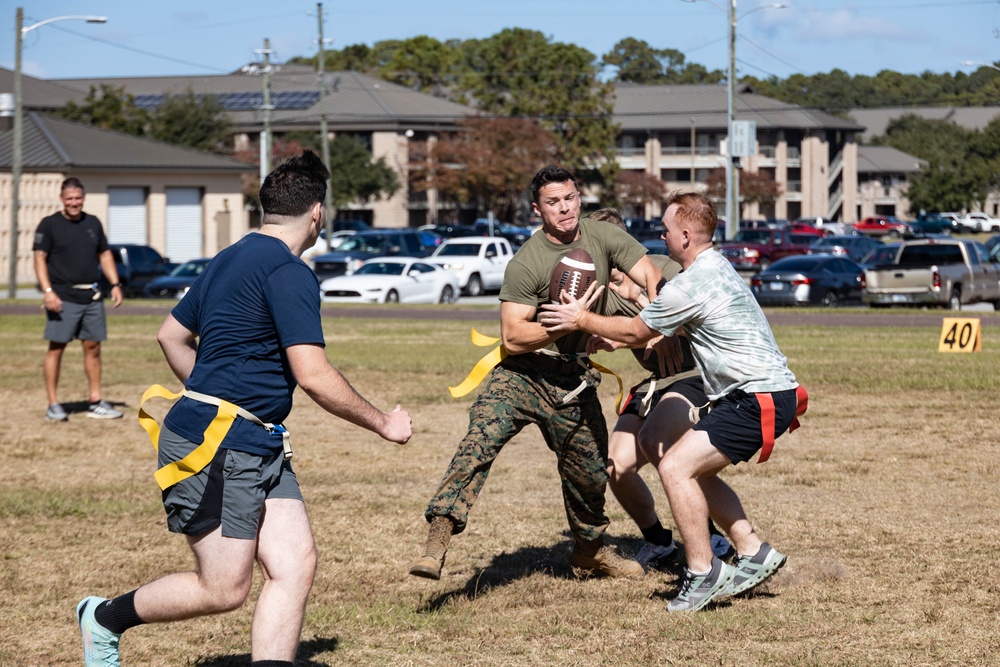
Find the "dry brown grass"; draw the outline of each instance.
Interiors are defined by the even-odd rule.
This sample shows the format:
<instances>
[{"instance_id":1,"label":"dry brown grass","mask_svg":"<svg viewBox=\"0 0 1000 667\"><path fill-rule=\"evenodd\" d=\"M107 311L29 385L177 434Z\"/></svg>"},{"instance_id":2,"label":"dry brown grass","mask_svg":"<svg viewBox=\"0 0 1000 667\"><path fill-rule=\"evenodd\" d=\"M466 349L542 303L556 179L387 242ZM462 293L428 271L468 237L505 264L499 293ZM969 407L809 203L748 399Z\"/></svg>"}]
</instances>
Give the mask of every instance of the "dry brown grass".
<instances>
[{"instance_id":1,"label":"dry brown grass","mask_svg":"<svg viewBox=\"0 0 1000 667\"><path fill-rule=\"evenodd\" d=\"M569 540L552 456L534 429L519 436L499 459L465 533L453 540L442 582L414 579L405 572L426 534L422 511L467 424L468 401L446 395L483 351L468 344L468 323L327 320L331 359L375 403L388 408L399 399L414 415L415 436L401 449L324 415L302 396L289 422L296 444L296 463L320 548L320 570L307 612L299 665L993 665L1000 623L997 553L1000 546L996 399L1000 382L1000 339L987 319L982 354L939 355L936 330L780 327L775 334L812 399L802 430L780 439L770 463L740 466L725 473L765 537L789 554L789 563L762 593L690 615L667 615L663 604L677 581L664 574L636 581L574 580L566 562ZM168 533L153 479L154 453L132 414L142 389L156 381L176 387L152 339L160 318L114 317L106 353L106 396L129 407L126 419L108 423L73 415L69 424L46 424L40 367L43 348L38 317L5 317L0 332L4 406L12 421L0 450L0 543L2 588L0 666L80 664L80 646L72 609L85 594L116 595L192 562L183 538ZM234 614L134 629L123 638L123 665L246 665L251 603ZM638 548L637 531L609 494L612 539L626 551ZM68 352L62 384L65 401L84 388L78 347ZM634 380L633 362L623 356L609 361ZM610 418L614 392L609 381L602 390ZM669 524L662 491L647 474ZM487 334L497 330L489 319L476 325Z\"/></svg>"}]
</instances>

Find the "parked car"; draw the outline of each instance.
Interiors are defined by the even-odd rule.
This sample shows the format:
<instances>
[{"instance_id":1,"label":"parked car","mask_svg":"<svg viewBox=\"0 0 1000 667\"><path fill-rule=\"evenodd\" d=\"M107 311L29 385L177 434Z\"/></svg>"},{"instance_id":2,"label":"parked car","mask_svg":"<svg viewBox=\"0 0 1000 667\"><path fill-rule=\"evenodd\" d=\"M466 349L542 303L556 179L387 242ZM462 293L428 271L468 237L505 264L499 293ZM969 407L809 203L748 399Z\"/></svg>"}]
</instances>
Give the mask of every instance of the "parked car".
<instances>
[{"instance_id":1,"label":"parked car","mask_svg":"<svg viewBox=\"0 0 1000 667\"><path fill-rule=\"evenodd\" d=\"M984 243L984 246L991 257L1000 258L1000 234L993 236Z\"/></svg>"},{"instance_id":2,"label":"parked car","mask_svg":"<svg viewBox=\"0 0 1000 667\"><path fill-rule=\"evenodd\" d=\"M893 216L876 215L864 218L854 224L854 229L859 232L870 236L881 237L885 236L897 238L913 234L913 229L908 223Z\"/></svg>"},{"instance_id":3,"label":"parked car","mask_svg":"<svg viewBox=\"0 0 1000 667\"><path fill-rule=\"evenodd\" d=\"M496 221L493 222L493 236L499 236L505 238L515 250L525 243L532 233L530 229ZM489 223L487 219L477 219L472 227L477 233L477 235L486 236L490 235Z\"/></svg>"},{"instance_id":4,"label":"parked car","mask_svg":"<svg viewBox=\"0 0 1000 667\"><path fill-rule=\"evenodd\" d=\"M168 275L155 278L146 285L144 292L145 296L153 298L183 298L194 281L208 266L211 258L201 258L182 263L171 271Z\"/></svg>"},{"instance_id":5,"label":"parked car","mask_svg":"<svg viewBox=\"0 0 1000 667\"><path fill-rule=\"evenodd\" d=\"M954 239L917 239L903 242L899 251L890 262L875 264L865 269L862 299L873 307L896 305L937 306L957 311L964 303L991 302L996 310L1000 305L1000 264L991 258L983 245L975 241Z\"/></svg>"},{"instance_id":6,"label":"parked car","mask_svg":"<svg viewBox=\"0 0 1000 667\"><path fill-rule=\"evenodd\" d=\"M427 244L419 231L414 229L373 229L358 232L341 243L335 251L316 256L312 261L313 270L321 281L332 277L351 274L360 267L363 262L376 257L391 256L424 257L430 255L434 247Z\"/></svg>"},{"instance_id":7,"label":"parked car","mask_svg":"<svg viewBox=\"0 0 1000 667\"><path fill-rule=\"evenodd\" d=\"M661 220L657 219L650 219L633 217L625 219L626 229L631 236L640 242L642 241L659 238L663 230Z\"/></svg>"},{"instance_id":8,"label":"parked car","mask_svg":"<svg viewBox=\"0 0 1000 667\"><path fill-rule=\"evenodd\" d=\"M994 218L983 212L969 212L960 220L961 224L967 228L976 232L991 232L993 233L1000 232L1000 219Z\"/></svg>"},{"instance_id":9,"label":"parked car","mask_svg":"<svg viewBox=\"0 0 1000 667\"><path fill-rule=\"evenodd\" d=\"M642 242L642 244L647 250L647 254L652 255L669 255L669 251L665 243L662 239L650 239Z\"/></svg>"},{"instance_id":10,"label":"parked car","mask_svg":"<svg viewBox=\"0 0 1000 667\"><path fill-rule=\"evenodd\" d=\"M478 296L487 290L497 290L501 287L507 266L513 256L514 252L508 240L503 237L464 237L449 239L440 245L428 259L432 263L455 272L458 277L459 284L464 293L470 296Z\"/></svg>"},{"instance_id":11,"label":"parked car","mask_svg":"<svg viewBox=\"0 0 1000 667\"><path fill-rule=\"evenodd\" d=\"M759 304L771 306L790 305L818 305L833 307L846 302L859 302L861 298L861 289L863 270L857 263L845 257L827 254L813 254L789 257L775 262L769 267L751 278L751 289Z\"/></svg>"},{"instance_id":12,"label":"parked car","mask_svg":"<svg viewBox=\"0 0 1000 667\"><path fill-rule=\"evenodd\" d=\"M913 236L923 236L931 234L951 235L955 230L954 220L937 214L925 214L919 214L916 220L909 223L913 229Z\"/></svg>"},{"instance_id":13,"label":"parked car","mask_svg":"<svg viewBox=\"0 0 1000 667\"><path fill-rule=\"evenodd\" d=\"M115 260L119 277L125 296L142 296L147 285L155 278L169 274L178 265L162 257L158 251L148 245L134 244L110 244L110 249ZM108 282L102 275L101 284L103 292L107 293L111 290Z\"/></svg>"},{"instance_id":14,"label":"parked car","mask_svg":"<svg viewBox=\"0 0 1000 667\"><path fill-rule=\"evenodd\" d=\"M324 280L320 286L321 298L324 302L341 303L454 303L459 297L460 290L456 274L433 264L422 258L406 257L383 258L366 260L352 275L335 277Z\"/></svg>"},{"instance_id":15,"label":"parked car","mask_svg":"<svg viewBox=\"0 0 1000 667\"><path fill-rule=\"evenodd\" d=\"M737 270L765 270L769 265L783 257L808 253L810 248L809 244L796 244L785 228L760 228L758 229L741 229L732 240L722 244L717 249Z\"/></svg>"},{"instance_id":16,"label":"parked car","mask_svg":"<svg viewBox=\"0 0 1000 667\"><path fill-rule=\"evenodd\" d=\"M850 257L851 261L859 262L870 251L883 245L880 241L864 235L841 235L826 237L813 242L810 247L810 253L826 253Z\"/></svg>"},{"instance_id":17,"label":"parked car","mask_svg":"<svg viewBox=\"0 0 1000 667\"><path fill-rule=\"evenodd\" d=\"M882 243L877 247L868 252L859 262L864 268L878 264L892 263L896 261L896 257L902 244L901 243Z\"/></svg>"},{"instance_id":18,"label":"parked car","mask_svg":"<svg viewBox=\"0 0 1000 667\"><path fill-rule=\"evenodd\" d=\"M796 222L790 225L788 229L792 234L804 235L808 235L814 238L820 238L829 235L822 227L818 227L808 223Z\"/></svg>"}]
</instances>

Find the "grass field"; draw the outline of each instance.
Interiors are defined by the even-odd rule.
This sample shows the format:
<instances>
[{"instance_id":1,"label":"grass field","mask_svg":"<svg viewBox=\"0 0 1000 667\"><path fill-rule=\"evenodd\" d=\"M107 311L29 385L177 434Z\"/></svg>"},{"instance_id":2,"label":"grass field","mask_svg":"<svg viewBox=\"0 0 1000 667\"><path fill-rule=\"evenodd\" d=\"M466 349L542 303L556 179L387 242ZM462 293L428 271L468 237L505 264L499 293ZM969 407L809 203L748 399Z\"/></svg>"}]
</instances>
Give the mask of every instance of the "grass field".
<instances>
[{"instance_id":1,"label":"grass field","mask_svg":"<svg viewBox=\"0 0 1000 667\"><path fill-rule=\"evenodd\" d=\"M995 665L1000 623L998 418L995 403L1000 391L1000 338L992 318L985 320L982 353L937 354L938 327L858 328L800 325L775 328L776 338L812 399L801 430L780 439L767 465L742 465L725 472L763 536L789 555L788 565L757 596L726 602L693 615L667 615L664 607L678 580L659 573L635 581L575 580L567 564L570 543L554 463L536 429L520 434L500 457L464 533L453 540L441 582L419 580L405 573L426 537L423 509L465 429L470 398L454 400L447 393L485 351L469 343L469 323L403 320L351 320L327 317L328 355L362 393L384 409L400 401L414 416L414 438L401 448L325 415L300 393L288 425L295 438L295 461L320 548L319 574L308 607L298 665ZM153 474L154 450L133 416L140 394L152 382L178 388L153 339L161 317L114 316L105 350L105 397L126 407L126 419L106 423L72 413L70 423L45 423L40 316L3 316L0 338L4 404L12 423L0 447L0 582L2 586L0 666L81 664L81 648L73 613L76 602L87 594L118 595L162 574L193 565L183 538L168 533ZM142 626L123 636L123 665L247 665L251 603L236 613L170 625ZM86 398L79 345L72 346L65 359L61 390L67 404ZM610 539L629 553L639 548L638 532L609 493ZM641 375L629 354L599 357L631 382ZM672 525L661 488L647 470L665 524ZM612 420L615 383L610 378L600 390ZM496 316L486 312L475 328L496 336Z\"/></svg>"}]
</instances>

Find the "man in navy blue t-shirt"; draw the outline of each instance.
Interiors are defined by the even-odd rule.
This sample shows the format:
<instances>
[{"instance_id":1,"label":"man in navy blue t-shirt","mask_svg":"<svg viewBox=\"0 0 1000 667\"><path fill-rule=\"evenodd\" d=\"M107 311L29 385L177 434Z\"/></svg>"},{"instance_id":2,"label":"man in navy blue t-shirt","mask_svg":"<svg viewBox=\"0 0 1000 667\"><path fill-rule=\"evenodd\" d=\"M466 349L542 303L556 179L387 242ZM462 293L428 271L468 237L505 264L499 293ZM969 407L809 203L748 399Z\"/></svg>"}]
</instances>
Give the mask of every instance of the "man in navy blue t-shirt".
<instances>
[{"instance_id":1,"label":"man in navy blue t-shirt","mask_svg":"<svg viewBox=\"0 0 1000 667\"><path fill-rule=\"evenodd\" d=\"M266 574L252 626L252 664L292 667L316 564L315 542L298 485L284 446L286 433L281 423L291 411L293 390L299 386L326 411L402 445L412 434L410 416L398 406L386 414L365 400L325 358L317 278L298 255L313 245L325 223L324 201L329 173L314 153L308 151L273 170L261 186L260 199L264 213L262 229L219 253L162 325L157 339L173 372L185 384L185 395L169 410L158 439L160 473L209 442L220 399L243 410L222 438L209 464L194 474L162 485L169 530L186 535L198 566L195 571L170 574L110 601L91 595L77 606L87 665L118 665L119 634L142 623L173 621L238 609L250 593L255 560Z\"/></svg>"}]
</instances>

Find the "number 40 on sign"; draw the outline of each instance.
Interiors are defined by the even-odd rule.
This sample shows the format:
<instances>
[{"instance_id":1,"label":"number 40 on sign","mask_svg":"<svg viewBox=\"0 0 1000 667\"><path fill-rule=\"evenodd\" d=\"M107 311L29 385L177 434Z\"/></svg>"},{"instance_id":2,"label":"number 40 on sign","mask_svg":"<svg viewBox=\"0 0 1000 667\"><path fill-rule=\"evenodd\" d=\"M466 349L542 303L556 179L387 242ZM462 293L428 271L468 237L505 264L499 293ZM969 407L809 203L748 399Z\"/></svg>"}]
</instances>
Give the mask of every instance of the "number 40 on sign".
<instances>
[{"instance_id":1,"label":"number 40 on sign","mask_svg":"<svg viewBox=\"0 0 1000 667\"><path fill-rule=\"evenodd\" d=\"M938 348L938 352L981 352L981 331L979 318L944 318Z\"/></svg>"}]
</instances>

